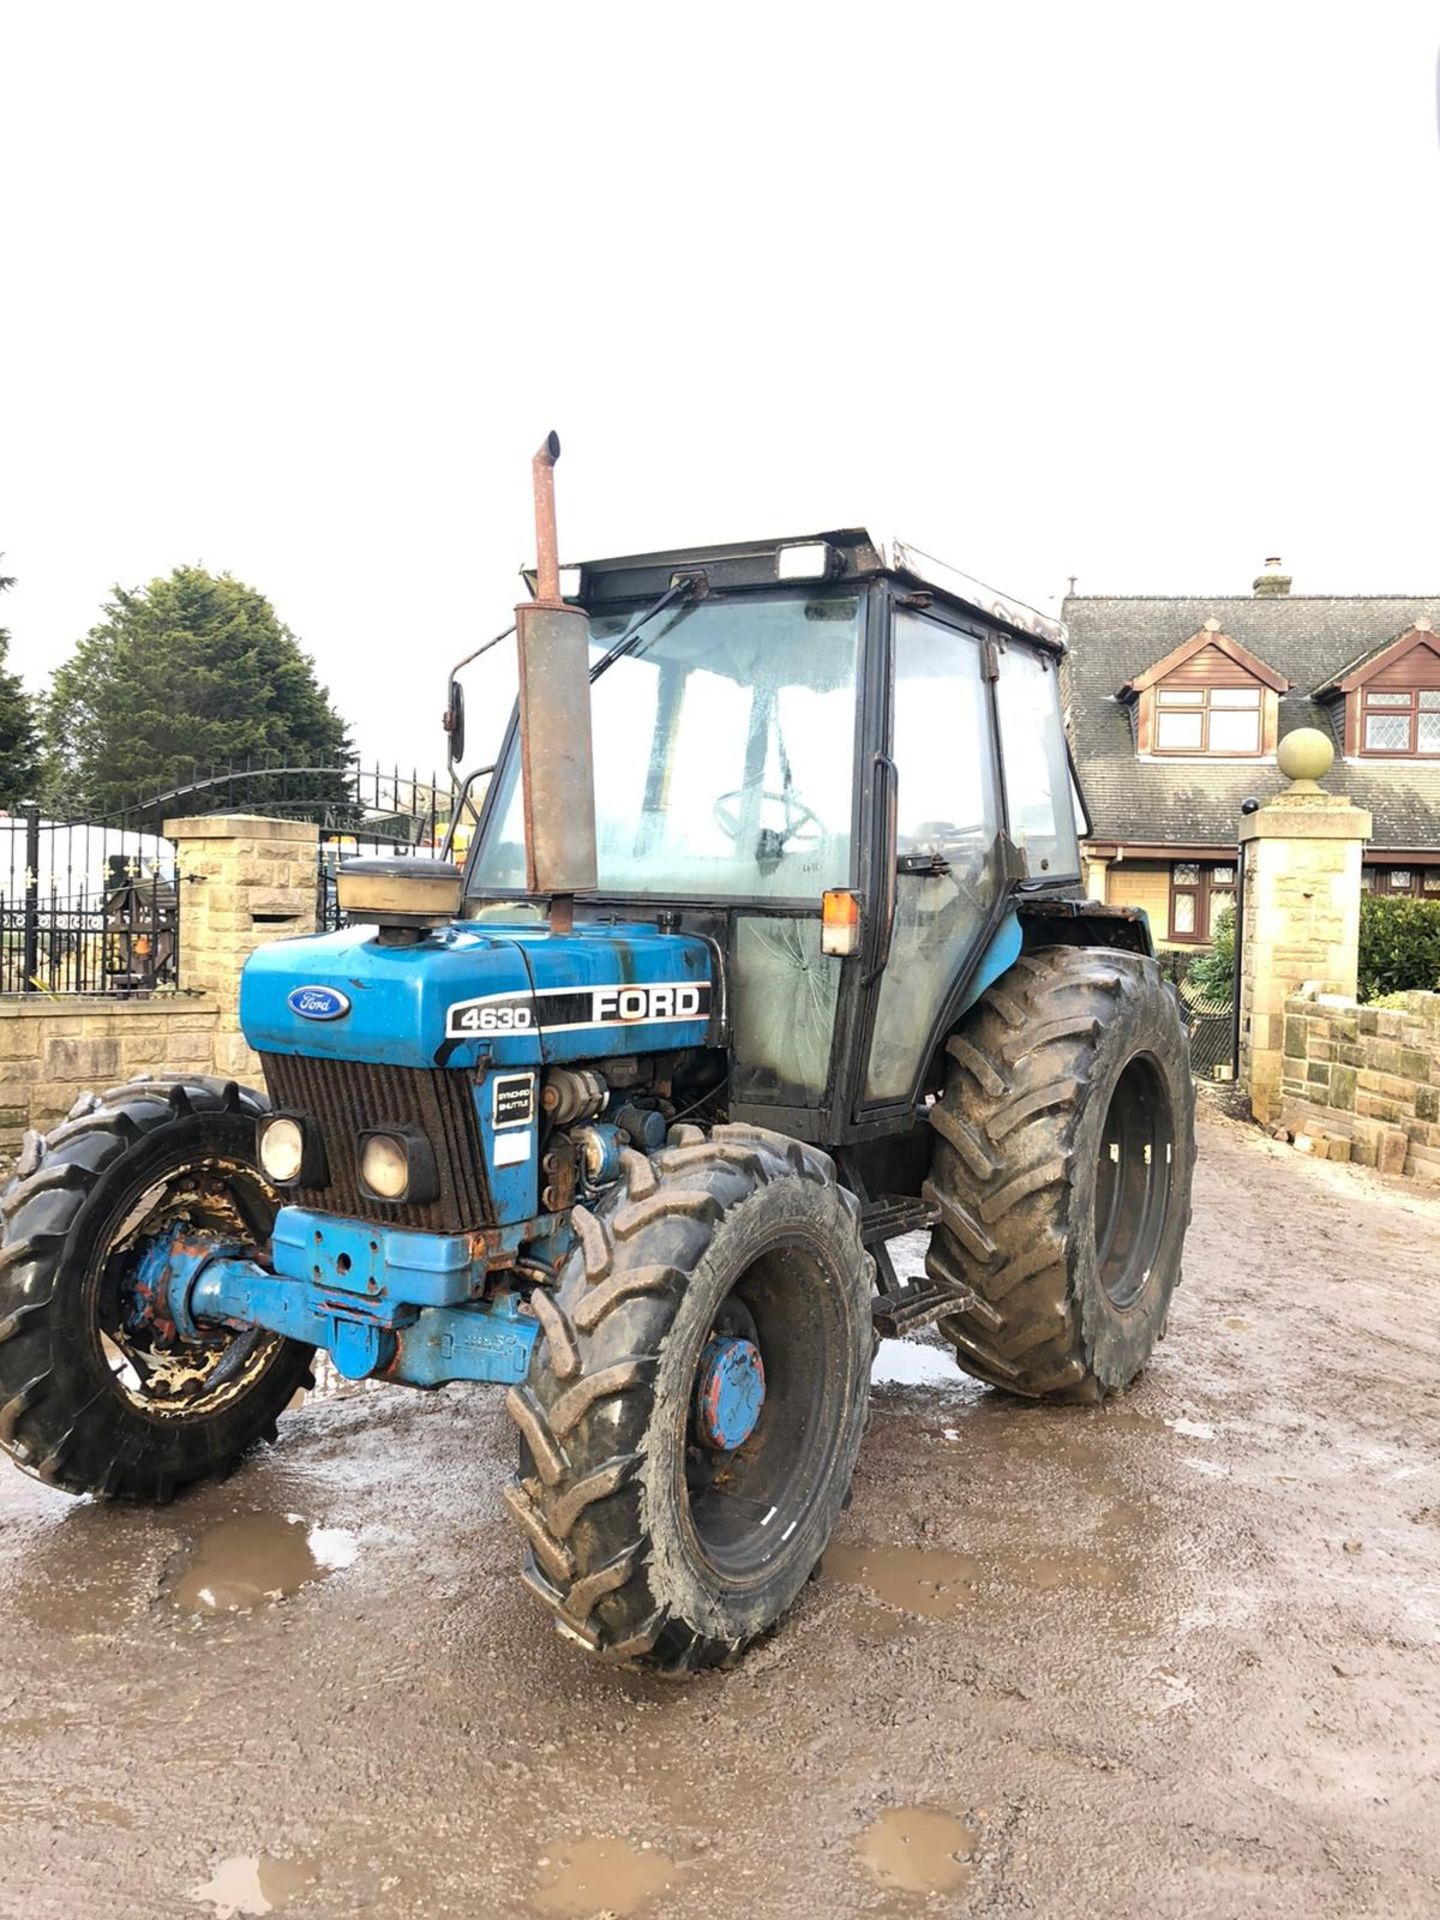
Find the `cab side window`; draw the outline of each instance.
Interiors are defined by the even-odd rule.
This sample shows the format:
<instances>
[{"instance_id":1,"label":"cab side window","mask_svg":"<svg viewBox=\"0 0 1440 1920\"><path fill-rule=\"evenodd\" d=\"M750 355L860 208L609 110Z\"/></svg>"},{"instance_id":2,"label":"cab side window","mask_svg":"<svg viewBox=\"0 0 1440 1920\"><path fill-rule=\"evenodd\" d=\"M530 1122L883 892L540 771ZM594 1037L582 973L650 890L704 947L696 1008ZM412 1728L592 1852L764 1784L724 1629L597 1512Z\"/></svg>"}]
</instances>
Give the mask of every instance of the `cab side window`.
<instances>
[{"instance_id":1,"label":"cab side window","mask_svg":"<svg viewBox=\"0 0 1440 1920\"><path fill-rule=\"evenodd\" d=\"M1080 870L1073 790L1061 714L1058 671L1046 657L1022 643L1010 642L1000 651L997 705L1010 837L1026 853L1031 881L1078 878Z\"/></svg>"},{"instance_id":2,"label":"cab side window","mask_svg":"<svg viewBox=\"0 0 1440 1920\"><path fill-rule=\"evenodd\" d=\"M980 641L976 637L914 614L900 612L895 619L892 750L897 769L896 914L889 964L881 980L864 1097L871 1103L907 1097L922 1069L926 1047L939 1009L990 920L1000 883L998 793Z\"/></svg>"}]
</instances>

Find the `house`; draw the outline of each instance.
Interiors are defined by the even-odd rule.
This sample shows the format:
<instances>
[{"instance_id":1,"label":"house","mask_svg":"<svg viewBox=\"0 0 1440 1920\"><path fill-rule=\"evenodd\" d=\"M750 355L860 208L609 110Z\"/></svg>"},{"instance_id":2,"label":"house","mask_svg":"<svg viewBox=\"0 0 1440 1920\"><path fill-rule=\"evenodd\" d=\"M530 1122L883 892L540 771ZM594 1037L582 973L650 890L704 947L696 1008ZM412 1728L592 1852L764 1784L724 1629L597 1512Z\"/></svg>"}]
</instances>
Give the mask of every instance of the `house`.
<instances>
[{"instance_id":1,"label":"house","mask_svg":"<svg viewBox=\"0 0 1440 1920\"><path fill-rule=\"evenodd\" d=\"M1334 740L1337 760L1323 784L1373 813L1374 837L1365 854L1364 883L1371 890L1440 899L1440 593L1416 596L1295 596L1278 559L1270 559L1247 596L1112 597L1070 594L1062 607L1071 643L1063 674L1071 744L1090 816L1086 882L1096 898L1145 908L1158 942L1179 947L1206 945L1236 886L1237 825L1246 799L1264 800L1284 784L1274 758L1278 738L1298 727L1318 727Z\"/></svg>"}]
</instances>

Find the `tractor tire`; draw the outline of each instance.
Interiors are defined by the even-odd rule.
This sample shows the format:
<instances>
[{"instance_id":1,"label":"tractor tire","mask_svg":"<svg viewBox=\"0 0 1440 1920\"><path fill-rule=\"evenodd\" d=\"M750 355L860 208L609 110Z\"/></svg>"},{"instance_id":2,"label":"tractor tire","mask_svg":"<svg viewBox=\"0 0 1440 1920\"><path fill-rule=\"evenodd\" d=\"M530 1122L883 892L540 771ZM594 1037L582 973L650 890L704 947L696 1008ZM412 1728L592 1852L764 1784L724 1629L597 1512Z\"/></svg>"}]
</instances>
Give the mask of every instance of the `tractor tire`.
<instances>
[{"instance_id":1,"label":"tractor tire","mask_svg":"<svg viewBox=\"0 0 1440 1920\"><path fill-rule=\"evenodd\" d=\"M277 1417L310 1378L311 1349L275 1334L217 1329L213 1340L187 1344L154 1318L126 1282L145 1234L180 1218L264 1245L278 1204L254 1164L255 1121L266 1105L260 1094L199 1075L173 1085L139 1081L78 1102L70 1118L46 1137L28 1135L14 1178L0 1197L0 1444L25 1471L68 1492L162 1502L187 1483L228 1470L255 1440L275 1438Z\"/></svg>"},{"instance_id":2,"label":"tractor tire","mask_svg":"<svg viewBox=\"0 0 1440 1920\"><path fill-rule=\"evenodd\" d=\"M831 1161L814 1149L756 1126L672 1127L669 1146L652 1159L628 1150L618 1187L592 1208L572 1213L578 1240L553 1289L531 1296L542 1327L525 1384L506 1399L521 1436L520 1474L505 1499L530 1548L524 1578L566 1636L612 1661L679 1674L730 1661L777 1620L811 1576L846 1501L868 1409L874 1263L860 1243L858 1201L837 1186ZM731 1446L705 1420L706 1360L721 1338L759 1349L764 1397L753 1426Z\"/></svg>"},{"instance_id":3,"label":"tractor tire","mask_svg":"<svg viewBox=\"0 0 1440 1920\"><path fill-rule=\"evenodd\" d=\"M928 1114L935 1138L926 1196L940 1210L926 1262L929 1276L971 1288L975 1304L940 1321L964 1371L1012 1394L1041 1399L1096 1401L1121 1392L1138 1376L1165 1327L1171 1295L1180 1278L1194 1164L1194 1092L1178 999L1151 958L1105 949L1057 947L1025 954L980 1001L950 1042L946 1085Z\"/></svg>"}]
</instances>

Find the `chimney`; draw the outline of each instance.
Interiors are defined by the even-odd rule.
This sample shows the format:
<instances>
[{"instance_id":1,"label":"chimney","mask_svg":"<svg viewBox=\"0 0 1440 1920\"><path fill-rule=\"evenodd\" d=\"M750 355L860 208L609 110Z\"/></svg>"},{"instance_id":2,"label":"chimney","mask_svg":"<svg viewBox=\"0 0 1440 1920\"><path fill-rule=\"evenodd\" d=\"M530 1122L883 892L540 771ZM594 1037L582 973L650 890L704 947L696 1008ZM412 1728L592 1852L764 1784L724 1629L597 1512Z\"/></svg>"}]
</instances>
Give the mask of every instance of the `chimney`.
<instances>
[{"instance_id":1,"label":"chimney","mask_svg":"<svg viewBox=\"0 0 1440 1920\"><path fill-rule=\"evenodd\" d=\"M1266 557L1262 571L1253 582L1253 590L1256 597L1281 597L1289 594L1292 582L1291 576L1283 571L1281 558L1276 557Z\"/></svg>"}]
</instances>

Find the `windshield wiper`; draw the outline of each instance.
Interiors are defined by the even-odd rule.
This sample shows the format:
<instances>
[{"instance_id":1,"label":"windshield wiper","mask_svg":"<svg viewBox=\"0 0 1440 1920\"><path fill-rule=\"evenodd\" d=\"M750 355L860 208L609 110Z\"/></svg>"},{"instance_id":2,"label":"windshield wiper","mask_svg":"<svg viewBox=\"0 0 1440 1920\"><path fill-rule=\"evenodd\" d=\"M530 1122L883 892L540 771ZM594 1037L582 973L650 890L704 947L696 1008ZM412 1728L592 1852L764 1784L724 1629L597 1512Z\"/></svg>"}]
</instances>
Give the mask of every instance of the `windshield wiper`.
<instances>
[{"instance_id":1,"label":"windshield wiper","mask_svg":"<svg viewBox=\"0 0 1440 1920\"><path fill-rule=\"evenodd\" d=\"M633 651L642 628L676 600L693 592L696 584L694 576L683 576L673 581L668 590L630 624L622 636L591 668L589 677L592 684L617 660Z\"/></svg>"}]
</instances>

